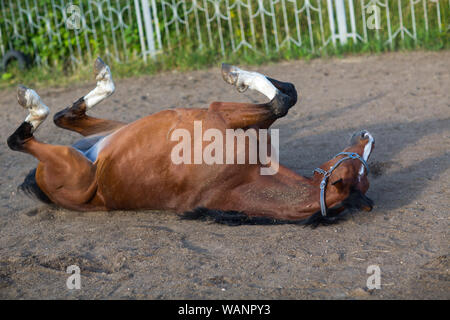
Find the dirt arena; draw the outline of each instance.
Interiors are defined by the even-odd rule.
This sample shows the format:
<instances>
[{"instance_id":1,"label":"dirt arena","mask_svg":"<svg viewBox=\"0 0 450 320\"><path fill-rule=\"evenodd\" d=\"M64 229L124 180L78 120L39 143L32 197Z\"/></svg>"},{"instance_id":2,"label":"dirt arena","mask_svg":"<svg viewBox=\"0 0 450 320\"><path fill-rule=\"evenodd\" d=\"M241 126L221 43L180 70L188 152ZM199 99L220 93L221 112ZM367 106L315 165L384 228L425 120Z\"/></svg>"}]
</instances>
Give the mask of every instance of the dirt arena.
<instances>
[{"instance_id":1,"label":"dirt arena","mask_svg":"<svg viewBox=\"0 0 450 320\"><path fill-rule=\"evenodd\" d=\"M0 159L0 298L65 299L79 298L122 299L382 299L406 298L421 299L450 299L449 247L450 177L450 51L402 53L323 60L296 61L251 68L274 78L294 83L302 98L274 127L280 129L280 161L300 174L311 175L314 168L344 148L353 132L360 129L368 129L376 139L376 145L369 162L371 167L369 197L375 201L374 211L349 214L346 220L336 225L314 229L292 225L231 227L195 221L182 221L171 212L95 212L81 213L45 206L17 193L16 188L37 161L29 155L9 150L5 141L28 114L17 104L14 89L0 92L1 144ZM92 115L130 121L166 108L183 107L207 107L213 100L261 102L264 96L252 93L239 94L222 80L219 67L206 71L164 74L156 76L116 81L116 93L92 111ZM60 89L36 90L54 113L89 92L96 85L93 80L90 85ZM70 144L78 138L76 134L57 128L50 119L37 132L38 139L55 144ZM81 290L68 290L66 268L74 264L81 268ZM366 284L370 264L381 268L381 290L368 290Z\"/></svg>"}]
</instances>

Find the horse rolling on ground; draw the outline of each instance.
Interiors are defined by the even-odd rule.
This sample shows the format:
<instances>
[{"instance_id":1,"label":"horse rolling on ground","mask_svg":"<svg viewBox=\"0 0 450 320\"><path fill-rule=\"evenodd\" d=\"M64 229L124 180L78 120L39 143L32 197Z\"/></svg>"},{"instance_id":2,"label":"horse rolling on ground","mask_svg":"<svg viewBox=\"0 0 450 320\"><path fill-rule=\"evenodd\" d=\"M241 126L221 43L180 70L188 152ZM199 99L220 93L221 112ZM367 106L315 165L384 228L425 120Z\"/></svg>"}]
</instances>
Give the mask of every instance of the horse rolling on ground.
<instances>
[{"instance_id":1,"label":"horse rolling on ground","mask_svg":"<svg viewBox=\"0 0 450 320\"><path fill-rule=\"evenodd\" d=\"M371 134L364 130L354 134L348 147L339 154L316 169L312 177L303 177L280 165L276 175L260 175L260 169L268 166L260 162L240 164L175 164L171 159L171 152L177 142L169 139L170 132L180 128L194 135L194 121L201 121L204 129L214 128L225 134L228 129L267 129L279 118L283 117L297 101L297 92L292 84L269 78L259 73L245 71L233 66L222 64L222 73L224 80L242 92L248 88L261 92L271 101L261 104L225 102L212 102L208 109L187 109L181 108L161 111L130 123L101 119L89 116L86 112L112 94L115 88L109 67L99 58L94 63L94 72L97 83L96 88L54 116L54 123L59 127L80 133L84 138L70 146L46 144L35 139L34 132L49 114L49 110L34 90L19 85L17 96L19 105L29 110L29 116L7 140L10 149L31 154L39 160L37 167L28 174L20 189L44 202L78 211L158 209L183 213L182 218L209 220L229 225L298 223L316 225L336 222L347 209L362 209L371 211L372 201L365 196L369 186L367 161L374 147L374 140Z\"/></svg>"}]
</instances>

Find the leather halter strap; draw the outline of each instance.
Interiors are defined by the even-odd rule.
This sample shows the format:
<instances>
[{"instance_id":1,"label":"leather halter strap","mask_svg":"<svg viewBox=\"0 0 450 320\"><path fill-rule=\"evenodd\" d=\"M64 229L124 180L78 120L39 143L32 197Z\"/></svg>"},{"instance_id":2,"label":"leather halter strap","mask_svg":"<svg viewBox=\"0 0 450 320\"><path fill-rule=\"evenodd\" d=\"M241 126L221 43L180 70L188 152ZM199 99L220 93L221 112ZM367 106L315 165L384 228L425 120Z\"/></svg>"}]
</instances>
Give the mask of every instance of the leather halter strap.
<instances>
[{"instance_id":1,"label":"leather halter strap","mask_svg":"<svg viewBox=\"0 0 450 320\"><path fill-rule=\"evenodd\" d=\"M345 155L347 156L340 159L327 171L323 170L324 169L318 168L314 169L314 172L317 172L323 175L323 178L320 184L320 203L322 216L327 217L327 209L325 199L325 193L327 185L328 179L331 175L334 170L343 162L347 160L351 160L356 159L361 161L367 171L367 175L369 172L369 168L367 163L361 156L356 153L350 152L341 152L333 157L333 159L341 155Z\"/></svg>"}]
</instances>

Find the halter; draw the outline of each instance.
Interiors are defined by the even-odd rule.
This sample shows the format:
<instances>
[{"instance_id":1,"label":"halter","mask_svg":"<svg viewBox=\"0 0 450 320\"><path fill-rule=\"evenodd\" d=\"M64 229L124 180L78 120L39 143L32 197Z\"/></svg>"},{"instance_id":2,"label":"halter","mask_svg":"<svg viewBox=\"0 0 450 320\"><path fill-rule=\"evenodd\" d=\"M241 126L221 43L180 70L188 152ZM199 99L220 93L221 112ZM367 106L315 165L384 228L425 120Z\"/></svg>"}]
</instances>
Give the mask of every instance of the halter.
<instances>
[{"instance_id":1,"label":"halter","mask_svg":"<svg viewBox=\"0 0 450 320\"><path fill-rule=\"evenodd\" d=\"M361 156L356 153L350 152L341 152L333 157L333 159L341 155L345 155L347 156L340 159L327 171L323 170L324 169L318 168L314 169L314 172L317 172L323 175L323 178L320 184L320 203L322 216L327 217L327 209L325 201L325 192L328 180L332 173L340 164L346 160L351 160L356 159L360 160L366 169L369 174L369 168L367 163Z\"/></svg>"}]
</instances>

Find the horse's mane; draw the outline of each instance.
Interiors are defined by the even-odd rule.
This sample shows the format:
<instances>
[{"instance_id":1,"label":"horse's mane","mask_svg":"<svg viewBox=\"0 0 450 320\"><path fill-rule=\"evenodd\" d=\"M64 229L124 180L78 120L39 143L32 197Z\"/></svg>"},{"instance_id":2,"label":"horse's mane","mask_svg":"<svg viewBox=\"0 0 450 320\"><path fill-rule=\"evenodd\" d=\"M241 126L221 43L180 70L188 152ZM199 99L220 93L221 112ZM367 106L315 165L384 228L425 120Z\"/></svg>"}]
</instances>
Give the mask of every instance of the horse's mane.
<instances>
[{"instance_id":1,"label":"horse's mane","mask_svg":"<svg viewBox=\"0 0 450 320\"><path fill-rule=\"evenodd\" d=\"M185 212L179 216L183 220L194 220L209 221L215 223L231 226L248 225L274 225L291 224L309 226L315 228L320 225L329 225L337 223L342 220L344 220L344 216L350 211L362 209L364 207L373 207L373 201L367 197L360 191L356 189L352 189L348 197L338 205L327 210L327 216L323 217L320 210L316 212L308 218L300 220L292 220L276 219L265 217L251 217L243 212L237 211L226 211L210 209L202 207L195 208L194 210ZM346 210L341 210L343 206Z\"/></svg>"}]
</instances>

